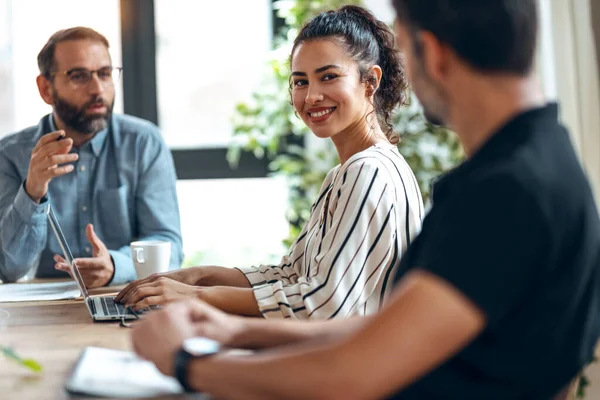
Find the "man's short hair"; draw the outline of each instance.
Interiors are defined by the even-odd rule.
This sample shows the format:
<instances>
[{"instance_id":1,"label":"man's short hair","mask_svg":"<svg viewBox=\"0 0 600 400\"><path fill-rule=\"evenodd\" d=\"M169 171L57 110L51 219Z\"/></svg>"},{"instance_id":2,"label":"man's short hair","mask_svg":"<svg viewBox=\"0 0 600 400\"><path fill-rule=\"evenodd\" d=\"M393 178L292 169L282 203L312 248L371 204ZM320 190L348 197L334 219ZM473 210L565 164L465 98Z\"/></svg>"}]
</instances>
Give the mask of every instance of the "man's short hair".
<instances>
[{"instance_id":1,"label":"man's short hair","mask_svg":"<svg viewBox=\"0 0 600 400\"><path fill-rule=\"evenodd\" d=\"M465 61L475 68L485 72L509 73L523 76L529 74L534 63L538 26L536 0L393 0L393 5L397 14L398 21L406 25L413 33L419 30L429 31L443 43L449 46Z\"/></svg>"},{"instance_id":2,"label":"man's short hair","mask_svg":"<svg viewBox=\"0 0 600 400\"><path fill-rule=\"evenodd\" d=\"M108 50L109 46L109 42L103 35L88 27L75 27L58 31L52 35L39 53L37 59L40 74L50 79L55 67L55 62L54 57L56 45L61 42L75 40L88 40L100 42L105 45Z\"/></svg>"}]
</instances>

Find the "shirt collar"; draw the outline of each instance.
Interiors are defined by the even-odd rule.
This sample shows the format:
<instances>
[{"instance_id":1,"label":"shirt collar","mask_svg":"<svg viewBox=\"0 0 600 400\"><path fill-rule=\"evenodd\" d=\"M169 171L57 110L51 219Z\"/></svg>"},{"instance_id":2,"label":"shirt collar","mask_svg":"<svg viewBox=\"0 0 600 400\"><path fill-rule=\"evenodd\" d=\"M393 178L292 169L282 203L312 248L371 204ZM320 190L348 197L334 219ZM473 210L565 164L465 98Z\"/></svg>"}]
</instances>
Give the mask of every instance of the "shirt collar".
<instances>
[{"instance_id":1,"label":"shirt collar","mask_svg":"<svg viewBox=\"0 0 600 400\"><path fill-rule=\"evenodd\" d=\"M555 103L549 103L543 106L524 111L512 118L496 131L471 158L466 164L471 168L478 165L489 163L489 161L497 158L502 157L513 150L526 140L529 134L533 133L534 127L538 127L542 121L558 121L558 105Z\"/></svg>"},{"instance_id":2,"label":"shirt collar","mask_svg":"<svg viewBox=\"0 0 600 400\"><path fill-rule=\"evenodd\" d=\"M86 149L90 148L92 153L97 157L100 153L103 147L107 137L108 133L109 127L108 127L103 130L96 133L92 139L83 145L81 149ZM50 113L48 117L51 132L56 131L57 129L52 113Z\"/></svg>"},{"instance_id":3,"label":"shirt collar","mask_svg":"<svg viewBox=\"0 0 600 400\"><path fill-rule=\"evenodd\" d=\"M513 152L522 143L527 140L529 135L533 133L533 127L537 126L544 121L557 121L559 112L558 103L549 103L544 106L525 111L515 116L507 122L493 134L473 156L437 179L433 185L434 193L439 194L434 199L451 187L464 180L467 175L472 171L482 166L491 164L496 160L504 157Z\"/></svg>"}]
</instances>

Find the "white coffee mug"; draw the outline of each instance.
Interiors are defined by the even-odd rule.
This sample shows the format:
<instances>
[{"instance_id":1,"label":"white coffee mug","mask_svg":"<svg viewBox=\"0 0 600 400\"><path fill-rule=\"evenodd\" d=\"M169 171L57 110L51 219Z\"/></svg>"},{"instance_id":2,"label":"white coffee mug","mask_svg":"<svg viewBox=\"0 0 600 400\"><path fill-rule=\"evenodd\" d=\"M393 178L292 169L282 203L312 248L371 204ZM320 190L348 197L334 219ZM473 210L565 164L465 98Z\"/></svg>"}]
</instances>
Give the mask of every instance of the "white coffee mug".
<instances>
[{"instance_id":1,"label":"white coffee mug","mask_svg":"<svg viewBox=\"0 0 600 400\"><path fill-rule=\"evenodd\" d=\"M165 241L152 240L150 241L137 241L130 244L132 257L136 271L138 280L155 273L166 272L169 268L171 249L171 242Z\"/></svg>"}]
</instances>

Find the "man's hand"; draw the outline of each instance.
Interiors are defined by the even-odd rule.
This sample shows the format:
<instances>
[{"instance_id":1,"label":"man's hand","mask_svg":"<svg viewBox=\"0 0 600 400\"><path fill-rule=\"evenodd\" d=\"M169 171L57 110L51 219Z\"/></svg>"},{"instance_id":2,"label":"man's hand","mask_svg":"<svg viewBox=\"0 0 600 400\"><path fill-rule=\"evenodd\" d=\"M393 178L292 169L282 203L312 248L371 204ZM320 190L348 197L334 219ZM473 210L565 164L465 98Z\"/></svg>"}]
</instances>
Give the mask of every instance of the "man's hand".
<instances>
[{"instance_id":1,"label":"man's hand","mask_svg":"<svg viewBox=\"0 0 600 400\"><path fill-rule=\"evenodd\" d=\"M96 235L92 223L86 227L86 234L93 250L91 258L76 258L75 262L87 288L92 288L99 287L107 285L113 277L115 268L111 257L105 245ZM55 269L71 273L65 258L55 254L54 259L56 263Z\"/></svg>"},{"instance_id":2,"label":"man's hand","mask_svg":"<svg viewBox=\"0 0 600 400\"><path fill-rule=\"evenodd\" d=\"M174 303L159 311L152 312L135 325L131 338L134 350L142 357L154 363L163 374L174 375L174 360L176 352L181 348L185 339L201 335L196 319L196 308L199 300Z\"/></svg>"},{"instance_id":3,"label":"man's hand","mask_svg":"<svg viewBox=\"0 0 600 400\"><path fill-rule=\"evenodd\" d=\"M62 140L57 140L65 135L64 131L57 131L42 136L32 152L25 185L25 191L33 201L39 204L41 200L47 193L49 182L54 178L72 172L74 168L73 165L61 165L73 162L78 159L78 154L68 154L73 145L73 141L69 138Z\"/></svg>"},{"instance_id":4,"label":"man's hand","mask_svg":"<svg viewBox=\"0 0 600 400\"><path fill-rule=\"evenodd\" d=\"M205 337L216 341L226 347L238 347L241 338L244 338L247 331L247 323L250 319L234 315L228 314L200 300L187 300L185 303L189 310L190 315L194 323L195 335Z\"/></svg>"},{"instance_id":5,"label":"man's hand","mask_svg":"<svg viewBox=\"0 0 600 400\"><path fill-rule=\"evenodd\" d=\"M132 282L128 285L119 293L115 299L116 302L120 302L124 304L133 304L131 299L135 298L137 303L140 299L139 294L141 288L147 288L156 284L160 286L166 284L165 280L170 280L174 282L179 282L186 285L196 285L200 278L201 274L201 267L180 269L163 273L159 273L153 274L145 278Z\"/></svg>"},{"instance_id":6,"label":"man's hand","mask_svg":"<svg viewBox=\"0 0 600 400\"><path fill-rule=\"evenodd\" d=\"M122 291L115 300L120 302L132 308L136 311L155 305L164 305L178 300L182 300L194 297L201 288L188 285L163 276L148 282L140 283L130 290L124 295Z\"/></svg>"}]
</instances>

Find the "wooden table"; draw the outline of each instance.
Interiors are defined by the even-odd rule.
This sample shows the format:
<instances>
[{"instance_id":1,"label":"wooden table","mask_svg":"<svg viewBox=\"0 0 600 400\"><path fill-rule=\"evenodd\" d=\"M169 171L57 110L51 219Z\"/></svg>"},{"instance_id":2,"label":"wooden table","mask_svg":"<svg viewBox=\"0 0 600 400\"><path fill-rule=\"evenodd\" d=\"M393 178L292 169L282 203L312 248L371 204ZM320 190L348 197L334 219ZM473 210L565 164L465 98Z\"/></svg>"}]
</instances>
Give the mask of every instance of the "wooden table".
<instances>
[{"instance_id":1,"label":"wooden table","mask_svg":"<svg viewBox=\"0 0 600 400\"><path fill-rule=\"evenodd\" d=\"M0 344L13 346L20 356L35 358L44 368L43 373L37 374L29 371L17 364L0 357L0 400L22 399L27 400L47 400L54 399L65 400L90 399L90 397L69 395L64 389L64 384L82 349L87 346L93 346L125 350L130 350L131 346L129 337L130 329L120 327L118 322L93 322L86 307L81 299L71 300L11 303L0 303L0 308L11 313L6 331L0 331ZM185 399L206 399L207 397L199 395L164 396L156 399L166 400ZM112 287L91 290L89 294L114 294L122 287ZM574 386L569 396L563 399L574 399Z\"/></svg>"},{"instance_id":2,"label":"wooden table","mask_svg":"<svg viewBox=\"0 0 600 400\"><path fill-rule=\"evenodd\" d=\"M87 346L94 346L124 350L130 350L130 329L120 327L119 322L93 322L82 299L36 302L0 303L0 308L10 312L8 326L4 331L0 331L0 343L13 347L19 355L26 358L30 357L42 364L44 371L40 374L33 373L15 363L0 357L0 400L14 399L35 400L90 398L70 395L63 387L82 349ZM90 294L113 293L121 287L92 290ZM197 398L188 395L160 397L164 399L174 399Z\"/></svg>"}]
</instances>

